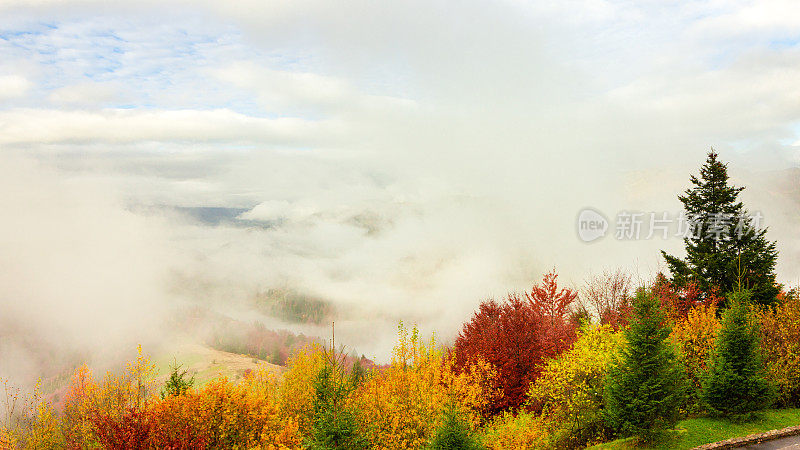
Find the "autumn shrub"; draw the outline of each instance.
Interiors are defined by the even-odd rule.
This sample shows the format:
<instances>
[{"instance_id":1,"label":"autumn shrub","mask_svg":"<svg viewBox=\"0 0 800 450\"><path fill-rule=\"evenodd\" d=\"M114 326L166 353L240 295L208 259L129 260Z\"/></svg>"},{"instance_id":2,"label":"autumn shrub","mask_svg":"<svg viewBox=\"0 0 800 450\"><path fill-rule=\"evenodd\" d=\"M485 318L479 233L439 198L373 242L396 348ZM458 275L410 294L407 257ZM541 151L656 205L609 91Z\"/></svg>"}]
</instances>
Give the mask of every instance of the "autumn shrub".
<instances>
[{"instance_id":1,"label":"autumn shrub","mask_svg":"<svg viewBox=\"0 0 800 450\"><path fill-rule=\"evenodd\" d=\"M493 379L494 373L491 367L480 362L461 372L454 371L452 358L446 357L443 351L436 346L433 337L427 343L421 340L415 327L410 332L401 323L399 327L399 340L393 351L391 365L382 369L373 368L367 380L360 385L349 398L362 427L366 431L372 448L415 449L427 445L442 422L445 408L449 401L455 401L458 409L467 419L470 427L474 429L481 423L480 412L490 394L483 390Z\"/></svg>"},{"instance_id":2,"label":"autumn shrub","mask_svg":"<svg viewBox=\"0 0 800 450\"><path fill-rule=\"evenodd\" d=\"M632 288L632 281L631 276L620 269L613 271L605 271L601 274L590 276L586 281L581 291L579 301L589 314L593 316L602 324L608 324L616 330L626 325L631 313L630 293Z\"/></svg>"},{"instance_id":3,"label":"autumn shrub","mask_svg":"<svg viewBox=\"0 0 800 450\"><path fill-rule=\"evenodd\" d=\"M492 450L525 449L545 448L549 445L546 433L542 424L542 418L537 414L520 410L518 413L504 412L494 417L482 430L482 439L484 446Z\"/></svg>"},{"instance_id":4,"label":"autumn shrub","mask_svg":"<svg viewBox=\"0 0 800 450\"><path fill-rule=\"evenodd\" d=\"M663 274L659 273L655 281L651 287L651 291L654 296L659 299L662 309L670 321L674 323L678 322L686 318L691 310L697 307L702 306L716 310L716 307L723 302L716 289L710 287L707 293L701 290L697 283L693 282L687 282L683 287L678 287L668 280Z\"/></svg>"},{"instance_id":5,"label":"autumn shrub","mask_svg":"<svg viewBox=\"0 0 800 450\"><path fill-rule=\"evenodd\" d=\"M25 420L24 435L25 448L46 449L61 448L66 446L61 428L61 422L57 413L53 406L43 398L37 387L34 392L30 409L31 413Z\"/></svg>"},{"instance_id":6,"label":"autumn shrub","mask_svg":"<svg viewBox=\"0 0 800 450\"><path fill-rule=\"evenodd\" d=\"M137 357L120 372L107 372L101 381L96 381L90 369L84 365L75 371L63 401L61 416L63 435L68 447L75 448L97 447L111 432L130 433L135 432L130 427L140 423L141 414L153 397L155 390L154 385L155 367L139 346ZM98 433L100 423L106 427L101 430L106 434Z\"/></svg>"},{"instance_id":7,"label":"autumn shrub","mask_svg":"<svg viewBox=\"0 0 800 450\"><path fill-rule=\"evenodd\" d=\"M314 343L299 351L291 357L287 365L288 369L283 375L278 395L278 405L281 416L290 417L297 421L301 435L307 436L310 434L314 416L314 405L315 397L314 384L320 371L325 366L325 358L323 349L321 345Z\"/></svg>"},{"instance_id":8,"label":"autumn shrub","mask_svg":"<svg viewBox=\"0 0 800 450\"><path fill-rule=\"evenodd\" d=\"M783 295L783 302L775 307L757 311L761 324L761 347L767 369L771 379L776 383L778 390L778 402L781 406L792 407L800 407L800 297L793 295Z\"/></svg>"},{"instance_id":9,"label":"autumn shrub","mask_svg":"<svg viewBox=\"0 0 800 450\"><path fill-rule=\"evenodd\" d=\"M154 425L150 415L144 411L133 408L129 408L118 417L112 417L97 411L90 419L98 442L103 449L112 450L144 450L150 448L151 429Z\"/></svg>"},{"instance_id":10,"label":"autumn shrub","mask_svg":"<svg viewBox=\"0 0 800 450\"><path fill-rule=\"evenodd\" d=\"M108 371L100 381L95 381L93 374L86 366L79 367L74 373L63 402L61 418L65 440L70 447L91 447L97 444L107 447L116 442L141 442L147 434L147 418L144 411L154 392L155 367L139 346L137 356L134 361L127 364L125 370L118 372Z\"/></svg>"},{"instance_id":11,"label":"autumn shrub","mask_svg":"<svg viewBox=\"0 0 800 450\"><path fill-rule=\"evenodd\" d=\"M30 448L41 449L62 448L66 447L59 418L51 403L46 400L41 392L41 381L37 383L30 395L21 395L21 389L13 387L8 380L2 380L4 399L2 399L3 416L0 422L0 449L13 448Z\"/></svg>"},{"instance_id":12,"label":"autumn shrub","mask_svg":"<svg viewBox=\"0 0 800 450\"><path fill-rule=\"evenodd\" d=\"M12 434L11 430L4 426L0 428L0 448L12 448L15 444L11 434Z\"/></svg>"},{"instance_id":13,"label":"autumn shrub","mask_svg":"<svg viewBox=\"0 0 800 450\"><path fill-rule=\"evenodd\" d=\"M670 336L671 341L675 344L679 352L679 358L683 364L687 380L687 390L685 414L696 414L702 412L703 408L700 396L702 389L702 376L708 369L708 362L716 347L716 338L721 326L716 314L716 308L712 305L704 305L700 304L691 309L685 318L678 320L674 327Z\"/></svg>"},{"instance_id":14,"label":"autumn shrub","mask_svg":"<svg viewBox=\"0 0 800 450\"><path fill-rule=\"evenodd\" d=\"M603 395L607 366L624 341L623 333L614 332L613 326L609 324L600 326L592 325L585 327L573 347L548 363L543 370L541 375L533 384L529 392L529 402L541 405L542 414L541 429L547 434L550 445L556 448L581 448L590 442L602 440L610 435L603 419L604 400Z\"/></svg>"},{"instance_id":15,"label":"autumn shrub","mask_svg":"<svg viewBox=\"0 0 800 450\"><path fill-rule=\"evenodd\" d=\"M501 394L487 403L484 414L488 417L517 408L525 401L525 394L531 382L536 380L546 359L553 358L572 345L576 335L576 325L569 319L570 307L578 294L566 288L558 289L556 272L546 274L541 284L533 286L532 290L521 295L511 294L501 304L492 300L482 303L469 322L464 325L454 344L456 368L462 371L478 361L484 361L495 367L498 372L496 387Z\"/></svg>"},{"instance_id":16,"label":"autumn shrub","mask_svg":"<svg viewBox=\"0 0 800 450\"><path fill-rule=\"evenodd\" d=\"M155 448L184 449L205 448L211 439L211 432L201 421L204 417L203 411L204 407L201 396L195 392L190 391L180 396L167 396L162 400L150 406L148 413L154 425L148 440Z\"/></svg>"},{"instance_id":17,"label":"autumn shrub","mask_svg":"<svg viewBox=\"0 0 800 450\"><path fill-rule=\"evenodd\" d=\"M250 374L238 383L233 383L222 377L214 380L199 391L191 391L179 396L172 396L154 404L149 410L155 425L151 437L152 445L157 448L187 446L191 448L207 446L211 448L252 448L260 445L269 448L300 448L302 441L296 420L289 416L282 416L279 411L277 397L277 382L271 373L263 371Z\"/></svg>"}]
</instances>

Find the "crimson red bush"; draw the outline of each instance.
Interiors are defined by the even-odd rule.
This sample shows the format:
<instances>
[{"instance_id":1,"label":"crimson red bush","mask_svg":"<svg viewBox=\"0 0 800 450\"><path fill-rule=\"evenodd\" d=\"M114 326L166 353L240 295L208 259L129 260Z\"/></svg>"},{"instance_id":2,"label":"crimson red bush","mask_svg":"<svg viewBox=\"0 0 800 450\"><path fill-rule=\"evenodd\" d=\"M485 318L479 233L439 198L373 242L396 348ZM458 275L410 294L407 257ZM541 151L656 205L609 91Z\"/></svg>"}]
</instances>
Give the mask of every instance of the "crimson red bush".
<instances>
[{"instance_id":1,"label":"crimson red bush","mask_svg":"<svg viewBox=\"0 0 800 450\"><path fill-rule=\"evenodd\" d=\"M652 293L659 299L660 303L668 318L675 322L685 319L692 308L699 306L704 306L714 308L719 304L721 299L714 289L707 293L703 292L696 283L690 282L685 286L681 288L676 287L674 284L667 280L663 273L658 275L652 287Z\"/></svg>"},{"instance_id":2,"label":"crimson red bush","mask_svg":"<svg viewBox=\"0 0 800 450\"><path fill-rule=\"evenodd\" d=\"M107 414L93 413L91 421L95 428L97 439L103 448L111 450L143 450L149 448L148 441L154 424L147 413L130 407L118 418L113 418Z\"/></svg>"},{"instance_id":3,"label":"crimson red bush","mask_svg":"<svg viewBox=\"0 0 800 450\"><path fill-rule=\"evenodd\" d=\"M493 364L499 373L494 382L500 393L486 407L484 414L488 417L518 407L524 403L528 387L539 375L545 360L556 356L571 346L576 338L575 323L569 319L569 308L578 295L574 291L564 288L558 289L557 275L554 271L545 275L541 283L533 286L532 290L521 295L512 293L502 302L489 300L482 303L469 322L465 323L455 342L454 348L457 369L466 370L480 359Z\"/></svg>"}]
</instances>

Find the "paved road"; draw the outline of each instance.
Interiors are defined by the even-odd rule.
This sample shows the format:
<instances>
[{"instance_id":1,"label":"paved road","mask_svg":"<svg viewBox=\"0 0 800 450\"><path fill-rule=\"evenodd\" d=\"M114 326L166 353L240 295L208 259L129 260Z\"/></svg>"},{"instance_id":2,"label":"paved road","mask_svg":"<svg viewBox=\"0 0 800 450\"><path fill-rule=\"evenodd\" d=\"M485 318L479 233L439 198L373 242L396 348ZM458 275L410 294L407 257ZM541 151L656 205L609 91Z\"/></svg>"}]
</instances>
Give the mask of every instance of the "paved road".
<instances>
[{"instance_id":1,"label":"paved road","mask_svg":"<svg viewBox=\"0 0 800 450\"><path fill-rule=\"evenodd\" d=\"M755 444L744 447L742 447L743 449L760 450L800 450L800 436L791 436L785 438L769 441L759 444Z\"/></svg>"}]
</instances>

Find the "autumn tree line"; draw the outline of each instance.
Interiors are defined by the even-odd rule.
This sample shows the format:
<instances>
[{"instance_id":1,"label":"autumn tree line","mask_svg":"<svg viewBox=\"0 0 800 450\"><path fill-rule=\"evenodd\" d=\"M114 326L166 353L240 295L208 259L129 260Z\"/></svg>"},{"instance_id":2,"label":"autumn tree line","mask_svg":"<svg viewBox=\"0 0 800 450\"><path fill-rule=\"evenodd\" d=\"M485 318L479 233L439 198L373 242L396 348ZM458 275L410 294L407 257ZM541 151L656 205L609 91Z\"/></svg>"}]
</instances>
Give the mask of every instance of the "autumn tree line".
<instances>
[{"instance_id":1,"label":"autumn tree line","mask_svg":"<svg viewBox=\"0 0 800 450\"><path fill-rule=\"evenodd\" d=\"M623 271L610 271L593 277L579 290L560 286L554 270L529 290L482 302L450 346L419 335L417 328L398 325L398 339L389 364L367 367L330 346L311 343L289 355L285 373L250 372L238 382L218 377L202 387L177 366L163 386L154 385L154 367L143 353L124 370L97 377L85 366L77 369L61 402L49 402L40 393L8 403L0 427L0 448L219 449L462 449L578 448L631 435L645 445L657 440L682 418L711 415L738 421L767 408L800 407L800 295L777 283L774 271L777 255L776 244L767 240L766 230L740 219L735 233L722 234L712 218L742 219L748 215L738 197L742 189L730 185L726 168L713 150L685 193L679 197L695 229L685 240L686 257L663 254L670 272L639 286Z\"/></svg>"}]
</instances>

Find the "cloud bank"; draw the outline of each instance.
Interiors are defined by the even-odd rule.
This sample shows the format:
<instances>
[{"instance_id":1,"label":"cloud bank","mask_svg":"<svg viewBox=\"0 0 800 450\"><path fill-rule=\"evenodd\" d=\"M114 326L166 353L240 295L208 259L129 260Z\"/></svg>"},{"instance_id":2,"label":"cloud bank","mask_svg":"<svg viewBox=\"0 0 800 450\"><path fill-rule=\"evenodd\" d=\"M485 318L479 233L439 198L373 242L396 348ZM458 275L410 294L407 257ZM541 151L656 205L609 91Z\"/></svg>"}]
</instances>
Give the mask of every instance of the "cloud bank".
<instances>
[{"instance_id":1,"label":"cloud bank","mask_svg":"<svg viewBox=\"0 0 800 450\"><path fill-rule=\"evenodd\" d=\"M749 186L747 205L762 210L782 251L781 280L794 283L799 277L796 188L791 168L800 164L798 141L800 49L800 19L788 3L735 1L680 4L605 1L523 2L301 2L100 2L88 1L4 2L0 40L0 160L14 177L4 181L9 191L38 197L6 197L9 221L3 231L6 254L27 254L25 283L12 283L0 300L8 315L44 329L65 309L111 314L90 300L64 301L39 322L12 303L31 286L33 298L52 299L60 276L32 269L53 255L66 254L63 232L27 224L65 222L77 251L95 251L96 261L75 264L82 274L104 269L109 283L74 285L62 293L71 299L87 288L92 300L120 289L119 312L141 302L143 310L175 302L159 283L179 272L182 280L197 280L178 296L247 315L246 301L253 293L274 286L289 286L326 299L348 311L343 340L373 357L385 357L397 319L416 322L449 338L481 299L526 287L555 265L566 283L580 283L587 273L617 266L634 267L644 276L660 269L657 250L680 251L679 239L624 242L609 237L587 246L575 236L575 218L588 205L610 216L622 210L678 212L677 197L712 145L729 161L737 182ZM198 224L178 215L152 214L174 207L241 207L250 226ZM39 234L16 243L28 229Z\"/></svg>"}]
</instances>

